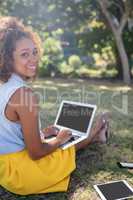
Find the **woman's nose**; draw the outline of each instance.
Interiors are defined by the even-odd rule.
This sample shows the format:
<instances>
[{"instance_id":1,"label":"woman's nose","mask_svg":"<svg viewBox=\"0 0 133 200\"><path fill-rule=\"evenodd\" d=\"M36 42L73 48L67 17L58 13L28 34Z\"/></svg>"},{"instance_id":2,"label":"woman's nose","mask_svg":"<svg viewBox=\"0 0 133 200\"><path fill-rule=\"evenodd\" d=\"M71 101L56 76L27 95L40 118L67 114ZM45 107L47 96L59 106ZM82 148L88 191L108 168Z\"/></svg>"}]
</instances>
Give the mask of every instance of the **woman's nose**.
<instances>
[{"instance_id":1,"label":"woman's nose","mask_svg":"<svg viewBox=\"0 0 133 200\"><path fill-rule=\"evenodd\" d=\"M38 61L38 56L33 54L31 54L30 59L30 61Z\"/></svg>"}]
</instances>

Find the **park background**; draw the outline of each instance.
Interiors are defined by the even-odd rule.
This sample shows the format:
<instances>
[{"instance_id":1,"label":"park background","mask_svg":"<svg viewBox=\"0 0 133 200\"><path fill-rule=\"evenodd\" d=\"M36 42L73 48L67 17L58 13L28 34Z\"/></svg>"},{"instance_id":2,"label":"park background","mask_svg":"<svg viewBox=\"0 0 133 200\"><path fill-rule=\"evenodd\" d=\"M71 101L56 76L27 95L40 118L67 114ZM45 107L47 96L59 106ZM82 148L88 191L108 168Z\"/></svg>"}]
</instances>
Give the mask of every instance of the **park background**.
<instances>
[{"instance_id":1,"label":"park background","mask_svg":"<svg viewBox=\"0 0 133 200\"><path fill-rule=\"evenodd\" d=\"M11 194L0 187L0 200L5 199L30 199L67 200L94 200L99 199L93 188L93 184L114 180L125 179L133 186L133 175L132 170L119 169L115 162L122 160L133 162L133 157L132 153L133 147L133 141L132 137L133 127L133 108L132 104L133 100L133 88L132 84L133 70L133 53L132 49L133 45L133 1L131 0L36 0L0 0L0 16L13 16L17 17L39 34L42 41L43 54L39 66L39 77L32 85L36 94L40 97L40 101L42 126L47 126L53 123L60 104L61 100L65 99L97 104L98 108L97 113L108 110L111 114L110 124L112 133L108 144L102 145L91 145L89 148L78 153L77 158L77 169L72 175L70 186L67 193L57 193L41 195L36 195L22 196Z\"/></svg>"}]
</instances>

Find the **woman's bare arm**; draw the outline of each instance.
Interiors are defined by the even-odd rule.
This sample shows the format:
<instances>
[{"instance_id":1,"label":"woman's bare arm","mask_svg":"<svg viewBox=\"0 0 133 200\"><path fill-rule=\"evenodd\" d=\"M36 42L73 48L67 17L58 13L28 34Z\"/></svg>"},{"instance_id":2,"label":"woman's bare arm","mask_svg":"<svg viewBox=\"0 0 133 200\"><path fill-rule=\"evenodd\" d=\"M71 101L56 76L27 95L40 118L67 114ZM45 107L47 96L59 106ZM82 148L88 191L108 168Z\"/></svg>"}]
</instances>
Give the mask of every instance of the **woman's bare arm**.
<instances>
[{"instance_id":1,"label":"woman's bare arm","mask_svg":"<svg viewBox=\"0 0 133 200\"><path fill-rule=\"evenodd\" d=\"M33 160L40 159L40 158L49 154L56 150L60 145L61 144L70 138L70 135L66 133L62 133L60 137L56 137L56 139L52 141L42 143L41 140L39 130L38 115L39 111L37 99L33 94L32 90L28 88L22 88L16 92L13 99L15 107L15 111L19 117L20 122L22 126L22 130L24 137L25 144L30 156Z\"/></svg>"},{"instance_id":2,"label":"woman's bare arm","mask_svg":"<svg viewBox=\"0 0 133 200\"><path fill-rule=\"evenodd\" d=\"M38 106L37 98L36 98L30 88L22 88L18 90L15 95L16 103L16 111L19 117L20 122L22 126L23 136L24 134L24 139L26 146L27 149L32 159L38 159L52 152L58 148L60 144L60 141L57 139L54 140L49 143L44 143L42 144L40 137L39 129L38 116L39 109Z\"/></svg>"}]
</instances>

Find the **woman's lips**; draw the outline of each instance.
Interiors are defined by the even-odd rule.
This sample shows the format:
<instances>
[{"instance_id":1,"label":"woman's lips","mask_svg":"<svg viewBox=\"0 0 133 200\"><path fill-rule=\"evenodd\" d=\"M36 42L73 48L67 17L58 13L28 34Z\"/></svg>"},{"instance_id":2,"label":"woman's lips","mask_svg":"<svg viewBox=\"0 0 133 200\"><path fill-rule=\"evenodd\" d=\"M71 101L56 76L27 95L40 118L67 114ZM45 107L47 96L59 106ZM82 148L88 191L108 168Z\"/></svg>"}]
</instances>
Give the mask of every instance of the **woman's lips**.
<instances>
[{"instance_id":1,"label":"woman's lips","mask_svg":"<svg viewBox=\"0 0 133 200\"><path fill-rule=\"evenodd\" d=\"M35 66L28 66L27 68L29 69L36 70L37 67Z\"/></svg>"}]
</instances>

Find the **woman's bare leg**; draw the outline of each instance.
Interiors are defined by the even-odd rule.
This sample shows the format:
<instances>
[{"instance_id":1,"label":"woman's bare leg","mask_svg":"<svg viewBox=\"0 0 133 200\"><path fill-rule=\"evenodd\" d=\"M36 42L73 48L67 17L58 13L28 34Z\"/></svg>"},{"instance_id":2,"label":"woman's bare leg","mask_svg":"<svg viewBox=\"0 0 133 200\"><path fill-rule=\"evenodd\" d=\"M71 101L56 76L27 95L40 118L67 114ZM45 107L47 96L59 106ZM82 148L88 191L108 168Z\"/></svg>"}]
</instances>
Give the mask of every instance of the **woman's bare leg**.
<instances>
[{"instance_id":1,"label":"woman's bare leg","mask_svg":"<svg viewBox=\"0 0 133 200\"><path fill-rule=\"evenodd\" d=\"M76 151L87 147L88 145L92 143L96 134L98 134L97 131L96 133L94 129L93 131L92 129L91 134L89 137L82 141L76 144L75 145Z\"/></svg>"},{"instance_id":2,"label":"woman's bare leg","mask_svg":"<svg viewBox=\"0 0 133 200\"><path fill-rule=\"evenodd\" d=\"M82 149L86 148L88 145L96 141L98 141L97 138L99 138L99 135L104 128L105 126L105 119L104 117L106 116L102 115L98 118L100 119L97 119L95 127L91 129L91 131L89 135L89 137L82 141L76 144L75 145L76 151Z\"/></svg>"}]
</instances>

